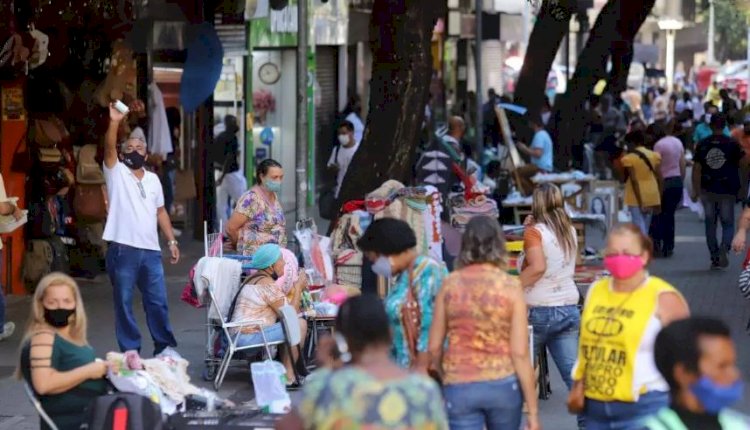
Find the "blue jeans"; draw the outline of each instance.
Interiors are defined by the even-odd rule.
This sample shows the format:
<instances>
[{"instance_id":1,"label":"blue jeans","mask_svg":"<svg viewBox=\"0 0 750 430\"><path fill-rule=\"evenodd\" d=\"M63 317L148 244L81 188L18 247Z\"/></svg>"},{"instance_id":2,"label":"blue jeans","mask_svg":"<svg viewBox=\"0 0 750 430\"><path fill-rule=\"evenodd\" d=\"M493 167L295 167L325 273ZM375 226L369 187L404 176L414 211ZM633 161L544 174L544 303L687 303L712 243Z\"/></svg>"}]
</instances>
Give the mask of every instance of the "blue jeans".
<instances>
[{"instance_id":1,"label":"blue jeans","mask_svg":"<svg viewBox=\"0 0 750 430\"><path fill-rule=\"evenodd\" d=\"M265 336L266 341L270 343L283 341L285 338L284 330L281 321L274 324L263 328L263 333ZM237 341L237 346L242 347L252 345L263 345L263 335L259 332L254 333L241 334Z\"/></svg>"},{"instance_id":2,"label":"blue jeans","mask_svg":"<svg viewBox=\"0 0 750 430\"><path fill-rule=\"evenodd\" d=\"M575 305L568 306L540 307L529 307L529 324L533 326L534 353L538 354L544 348L548 349L568 389L572 388L572 372L578 353L578 343L581 318L579 308ZM579 415L578 420L579 427L583 425L583 417Z\"/></svg>"},{"instance_id":3,"label":"blue jeans","mask_svg":"<svg viewBox=\"0 0 750 430\"><path fill-rule=\"evenodd\" d=\"M106 266L113 288L115 311L115 329L118 345L121 351L135 350L141 351L141 337L132 307L133 293L136 286L140 290L148 327L154 343L156 355L168 346L175 347L177 343L172 331L168 316L167 294L161 252L136 248L111 241L108 248L106 259Z\"/></svg>"},{"instance_id":4,"label":"blue jeans","mask_svg":"<svg viewBox=\"0 0 750 430\"><path fill-rule=\"evenodd\" d=\"M661 202L661 212L653 217L651 227L651 237L653 238L656 251L662 251L670 254L674 250L675 236L675 214L682 200L683 194L683 181L681 177L671 177L664 180L664 189Z\"/></svg>"},{"instance_id":5,"label":"blue jeans","mask_svg":"<svg viewBox=\"0 0 750 430\"><path fill-rule=\"evenodd\" d=\"M704 192L701 197L705 213L705 232L707 243L712 259L718 259L722 251L727 252L730 248L734 233L734 208L736 200L736 195L724 195ZM717 224L720 220L722 227L722 235L721 248L718 242L717 235Z\"/></svg>"},{"instance_id":6,"label":"blue jeans","mask_svg":"<svg viewBox=\"0 0 750 430\"><path fill-rule=\"evenodd\" d=\"M485 428L489 430L518 430L521 424L522 412L522 395L520 385L515 375L499 380L487 381L471 383L446 385L443 389L449 423L451 430L472 430Z\"/></svg>"},{"instance_id":7,"label":"blue jeans","mask_svg":"<svg viewBox=\"0 0 750 430\"><path fill-rule=\"evenodd\" d=\"M585 413L586 423L586 430L641 430L646 428L641 423L647 417L654 414L669 404L669 394L665 392L652 391L641 396L637 402L604 402L593 400L586 398L586 405Z\"/></svg>"},{"instance_id":8,"label":"blue jeans","mask_svg":"<svg viewBox=\"0 0 750 430\"><path fill-rule=\"evenodd\" d=\"M648 232L651 221L652 213L644 213L642 208L634 206L628 206L632 221L634 225L638 226L644 235L648 235Z\"/></svg>"}]
</instances>

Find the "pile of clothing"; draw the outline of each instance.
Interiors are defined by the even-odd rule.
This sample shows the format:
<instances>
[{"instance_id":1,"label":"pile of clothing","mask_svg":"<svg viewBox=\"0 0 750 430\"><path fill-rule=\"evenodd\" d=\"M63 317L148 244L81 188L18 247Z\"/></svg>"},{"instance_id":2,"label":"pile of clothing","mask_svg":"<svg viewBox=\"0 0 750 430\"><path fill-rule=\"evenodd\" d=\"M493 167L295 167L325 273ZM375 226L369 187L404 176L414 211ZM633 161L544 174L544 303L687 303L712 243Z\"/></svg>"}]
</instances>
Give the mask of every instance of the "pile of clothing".
<instances>
[{"instance_id":1,"label":"pile of clothing","mask_svg":"<svg viewBox=\"0 0 750 430\"><path fill-rule=\"evenodd\" d=\"M451 209L450 224L460 232L464 231L467 224L476 216L485 216L496 219L500 216L496 201L483 195L474 196L472 199L466 199L464 194L457 194L450 197L450 207Z\"/></svg>"}]
</instances>

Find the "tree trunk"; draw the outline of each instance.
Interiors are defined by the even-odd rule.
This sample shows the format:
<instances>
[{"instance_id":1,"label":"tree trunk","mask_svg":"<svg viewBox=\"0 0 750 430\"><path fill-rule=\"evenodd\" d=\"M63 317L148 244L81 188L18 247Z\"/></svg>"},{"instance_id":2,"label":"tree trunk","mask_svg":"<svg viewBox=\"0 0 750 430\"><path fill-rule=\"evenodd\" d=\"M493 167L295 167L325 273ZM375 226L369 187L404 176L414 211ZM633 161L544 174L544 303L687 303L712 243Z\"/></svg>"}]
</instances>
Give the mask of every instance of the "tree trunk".
<instances>
[{"instance_id":1,"label":"tree trunk","mask_svg":"<svg viewBox=\"0 0 750 430\"><path fill-rule=\"evenodd\" d=\"M339 203L360 199L391 178L408 184L411 179L411 170L422 127L432 74L431 38L437 18L444 15L445 1L439 7L431 0L375 0L373 7L370 34L373 59L369 112L363 140L351 163L342 186Z\"/></svg>"},{"instance_id":2,"label":"tree trunk","mask_svg":"<svg viewBox=\"0 0 750 430\"><path fill-rule=\"evenodd\" d=\"M600 13L590 33L585 46L579 57L576 69L568 84L566 93L555 109L555 124L553 128L558 144L555 158L558 169L567 169L572 162L575 167L580 167L583 160L582 141L585 135L587 118L585 104L598 80L607 77L606 66L611 54L614 41L632 39L653 7L655 0L609 0Z\"/></svg>"},{"instance_id":3,"label":"tree trunk","mask_svg":"<svg viewBox=\"0 0 750 430\"><path fill-rule=\"evenodd\" d=\"M556 56L560 45L568 32L569 24L575 5L575 0L544 0L538 15L530 37L522 68L519 75L514 96L514 103L526 107L530 116L538 116L544 101L548 74ZM519 137L529 135L530 131L523 118L517 115L511 115L509 119L513 128Z\"/></svg>"},{"instance_id":4,"label":"tree trunk","mask_svg":"<svg viewBox=\"0 0 750 430\"><path fill-rule=\"evenodd\" d=\"M627 89L627 80L634 53L633 48L633 39L626 40L619 40L612 44L612 68L610 72L607 87L608 92L616 98Z\"/></svg>"}]
</instances>

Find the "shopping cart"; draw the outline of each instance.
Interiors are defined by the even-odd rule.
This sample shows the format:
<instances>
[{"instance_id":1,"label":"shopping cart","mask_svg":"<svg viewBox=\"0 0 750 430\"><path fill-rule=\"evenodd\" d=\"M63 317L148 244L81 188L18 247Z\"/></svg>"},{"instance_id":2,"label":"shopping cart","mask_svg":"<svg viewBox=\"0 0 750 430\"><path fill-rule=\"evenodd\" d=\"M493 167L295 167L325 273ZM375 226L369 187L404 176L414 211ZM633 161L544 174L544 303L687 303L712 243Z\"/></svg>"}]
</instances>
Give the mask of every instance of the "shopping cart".
<instances>
[{"instance_id":1,"label":"shopping cart","mask_svg":"<svg viewBox=\"0 0 750 430\"><path fill-rule=\"evenodd\" d=\"M204 298L204 302L206 311L206 336L205 353L203 377L205 381L214 381L217 371L222 361L225 348L223 337L222 322L211 315L211 296L207 294ZM204 255L207 257L229 258L242 261L243 266L243 271L253 258L247 256L224 253L224 241L223 226L220 220L218 232L209 233L208 223L204 222Z\"/></svg>"}]
</instances>

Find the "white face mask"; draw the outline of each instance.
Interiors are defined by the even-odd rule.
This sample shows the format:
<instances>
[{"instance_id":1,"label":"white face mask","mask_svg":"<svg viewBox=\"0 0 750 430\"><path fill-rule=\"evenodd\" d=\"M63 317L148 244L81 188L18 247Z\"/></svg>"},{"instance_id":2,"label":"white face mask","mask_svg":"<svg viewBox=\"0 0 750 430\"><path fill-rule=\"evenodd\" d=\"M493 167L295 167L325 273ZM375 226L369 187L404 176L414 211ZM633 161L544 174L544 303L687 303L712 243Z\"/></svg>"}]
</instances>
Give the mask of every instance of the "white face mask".
<instances>
[{"instance_id":1,"label":"white face mask","mask_svg":"<svg viewBox=\"0 0 750 430\"><path fill-rule=\"evenodd\" d=\"M339 134L338 137L339 143L344 146L349 144L350 143L350 139L348 134Z\"/></svg>"}]
</instances>

